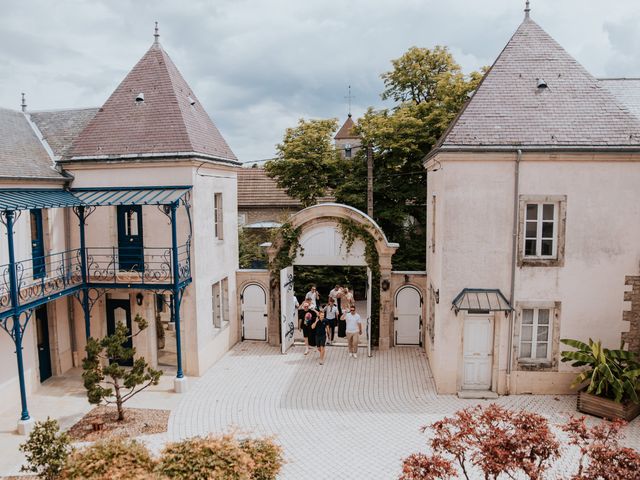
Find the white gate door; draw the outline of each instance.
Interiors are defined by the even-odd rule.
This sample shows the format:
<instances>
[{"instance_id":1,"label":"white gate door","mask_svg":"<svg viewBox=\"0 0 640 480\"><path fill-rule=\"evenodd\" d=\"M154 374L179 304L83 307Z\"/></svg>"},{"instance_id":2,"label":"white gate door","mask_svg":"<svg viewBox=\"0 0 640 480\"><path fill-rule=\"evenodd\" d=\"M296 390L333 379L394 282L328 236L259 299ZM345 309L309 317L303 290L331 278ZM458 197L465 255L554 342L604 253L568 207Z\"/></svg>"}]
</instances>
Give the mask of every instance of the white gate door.
<instances>
[{"instance_id":1,"label":"white gate door","mask_svg":"<svg viewBox=\"0 0 640 480\"><path fill-rule=\"evenodd\" d=\"M367 276L368 280L367 291L367 315L366 324L367 346L367 351L368 357L372 357L371 350L371 328L372 306L372 273L370 268L367 268Z\"/></svg>"},{"instance_id":2,"label":"white gate door","mask_svg":"<svg viewBox=\"0 0 640 480\"><path fill-rule=\"evenodd\" d=\"M470 390L491 390L491 380L493 344L493 318L490 316L466 316L464 320L463 341L463 377L462 388Z\"/></svg>"},{"instance_id":3,"label":"white gate door","mask_svg":"<svg viewBox=\"0 0 640 480\"><path fill-rule=\"evenodd\" d=\"M283 355L294 342L294 335L297 318L297 313L294 298L294 287L293 278L294 280L293 265L281 270L280 275L281 319L281 350Z\"/></svg>"},{"instance_id":4,"label":"white gate door","mask_svg":"<svg viewBox=\"0 0 640 480\"><path fill-rule=\"evenodd\" d=\"M403 287L396 293L395 310L395 345L420 345L422 317L422 299L420 294L414 287Z\"/></svg>"},{"instance_id":5,"label":"white gate door","mask_svg":"<svg viewBox=\"0 0 640 480\"><path fill-rule=\"evenodd\" d=\"M267 341L267 315L266 294L262 287L256 284L249 284L243 291L241 295L242 312L241 317L242 325L243 339L248 340L258 340Z\"/></svg>"}]
</instances>

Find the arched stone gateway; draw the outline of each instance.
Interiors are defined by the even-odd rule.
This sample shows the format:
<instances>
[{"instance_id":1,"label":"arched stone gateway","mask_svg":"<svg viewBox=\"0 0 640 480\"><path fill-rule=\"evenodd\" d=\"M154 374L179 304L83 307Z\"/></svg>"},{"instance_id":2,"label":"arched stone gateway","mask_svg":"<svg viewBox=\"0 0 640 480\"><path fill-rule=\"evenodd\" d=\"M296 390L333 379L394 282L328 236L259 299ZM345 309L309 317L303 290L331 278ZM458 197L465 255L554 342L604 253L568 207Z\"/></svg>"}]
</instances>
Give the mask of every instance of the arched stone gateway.
<instances>
[{"instance_id":1,"label":"arched stone gateway","mask_svg":"<svg viewBox=\"0 0 640 480\"><path fill-rule=\"evenodd\" d=\"M293 341L293 330L297 322L293 300L293 266L298 265L368 266L365 254L366 248L365 242L357 236L349 249L347 239L343 236L341 222L348 221L365 230L373 239L378 256L380 279L379 285L371 285L370 279L370 288L378 288L380 292L378 347L384 351L392 344L393 326L393 292L391 288L391 259L399 245L388 241L384 233L374 220L359 210L346 205L330 203L316 205L303 209L290 217L289 222L291 229L298 232L298 240L301 247L291 265L285 267L279 272L271 272L270 286L271 300L269 306L269 342L274 345L283 344L283 352ZM281 239L277 239L268 249L270 263L274 262L283 243ZM367 297L369 303L372 297L371 292ZM372 311L369 305L368 312Z\"/></svg>"}]
</instances>

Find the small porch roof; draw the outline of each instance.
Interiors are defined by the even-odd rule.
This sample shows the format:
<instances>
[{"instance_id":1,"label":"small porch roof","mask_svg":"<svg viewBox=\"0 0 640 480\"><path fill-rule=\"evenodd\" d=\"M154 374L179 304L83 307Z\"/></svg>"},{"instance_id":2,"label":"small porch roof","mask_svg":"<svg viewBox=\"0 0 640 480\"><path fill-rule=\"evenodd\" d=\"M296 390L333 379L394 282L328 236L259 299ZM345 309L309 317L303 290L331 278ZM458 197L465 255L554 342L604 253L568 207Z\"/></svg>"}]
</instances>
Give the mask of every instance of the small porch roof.
<instances>
[{"instance_id":1,"label":"small porch roof","mask_svg":"<svg viewBox=\"0 0 640 480\"><path fill-rule=\"evenodd\" d=\"M0 189L0 211L13 210L23 210L45 208L55 208L85 206L141 205L170 205L178 201L191 190L192 186L157 186L155 187L118 187L80 188L68 190L48 189Z\"/></svg>"},{"instance_id":2,"label":"small porch roof","mask_svg":"<svg viewBox=\"0 0 640 480\"><path fill-rule=\"evenodd\" d=\"M452 309L454 309L456 314L460 311L466 311L472 313L502 311L509 312L513 310L509 302L499 289L464 288L455 298L452 303Z\"/></svg>"}]
</instances>

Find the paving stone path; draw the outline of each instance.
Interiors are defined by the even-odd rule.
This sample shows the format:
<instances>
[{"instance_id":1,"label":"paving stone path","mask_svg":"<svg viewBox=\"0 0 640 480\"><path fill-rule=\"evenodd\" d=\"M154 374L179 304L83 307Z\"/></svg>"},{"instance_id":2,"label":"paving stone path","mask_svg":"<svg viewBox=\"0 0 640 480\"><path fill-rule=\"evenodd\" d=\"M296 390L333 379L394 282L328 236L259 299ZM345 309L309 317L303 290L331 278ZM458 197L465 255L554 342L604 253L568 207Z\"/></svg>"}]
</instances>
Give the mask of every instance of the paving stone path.
<instances>
[{"instance_id":1,"label":"paving stone path","mask_svg":"<svg viewBox=\"0 0 640 480\"><path fill-rule=\"evenodd\" d=\"M241 433L275 435L284 448L287 462L280 479L394 479L399 475L402 458L413 452L425 450L425 435L420 433L419 428L463 408L484 401L459 399L450 395L437 395L425 353L417 348L395 348L385 352L375 352L373 357L367 358L364 348L357 359L348 358L346 349L339 347L329 348L326 363L320 367L315 353L304 356L302 347L293 347L287 355L281 355L278 349L259 342L244 342L235 347L202 377L184 397L170 417L168 437L173 440L211 432L218 433L236 429ZM510 408L523 408L545 415L552 422L560 423L575 412L575 396L525 396L501 397L496 402ZM635 420L627 430L627 445L640 449L640 420ZM559 463L557 473L567 472L575 457L568 455Z\"/></svg>"}]
</instances>

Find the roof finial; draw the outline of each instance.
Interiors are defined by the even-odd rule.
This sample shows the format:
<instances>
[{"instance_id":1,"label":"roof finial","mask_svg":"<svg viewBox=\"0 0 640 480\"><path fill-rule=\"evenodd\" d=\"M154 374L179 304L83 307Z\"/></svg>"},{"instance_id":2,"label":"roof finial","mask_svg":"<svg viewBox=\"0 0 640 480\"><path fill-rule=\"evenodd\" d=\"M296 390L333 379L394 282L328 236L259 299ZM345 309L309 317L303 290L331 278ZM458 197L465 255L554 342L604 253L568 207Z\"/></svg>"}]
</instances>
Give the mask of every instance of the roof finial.
<instances>
[{"instance_id":1,"label":"roof finial","mask_svg":"<svg viewBox=\"0 0 640 480\"><path fill-rule=\"evenodd\" d=\"M158 23L159 22L155 21L154 39L154 44L158 44L159 42L159 36L160 36L158 32Z\"/></svg>"},{"instance_id":2,"label":"roof finial","mask_svg":"<svg viewBox=\"0 0 640 480\"><path fill-rule=\"evenodd\" d=\"M530 10L531 12L530 5L530 1L528 0L526 0L526 5L524 10L525 14L525 18L529 18L530 16Z\"/></svg>"},{"instance_id":3,"label":"roof finial","mask_svg":"<svg viewBox=\"0 0 640 480\"><path fill-rule=\"evenodd\" d=\"M352 116L351 111L351 102L353 98L355 98L351 93L351 85L349 85L348 88L348 95L343 98L349 99L348 100L348 117L350 117Z\"/></svg>"},{"instance_id":4,"label":"roof finial","mask_svg":"<svg viewBox=\"0 0 640 480\"><path fill-rule=\"evenodd\" d=\"M22 112L26 112L27 106L25 96L25 92L21 93L21 108Z\"/></svg>"}]
</instances>

